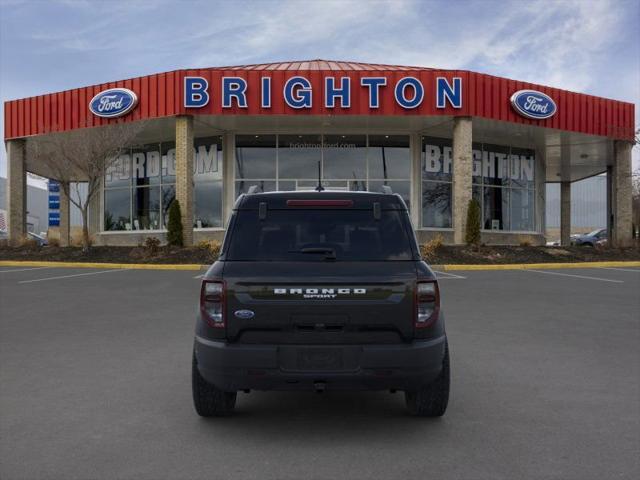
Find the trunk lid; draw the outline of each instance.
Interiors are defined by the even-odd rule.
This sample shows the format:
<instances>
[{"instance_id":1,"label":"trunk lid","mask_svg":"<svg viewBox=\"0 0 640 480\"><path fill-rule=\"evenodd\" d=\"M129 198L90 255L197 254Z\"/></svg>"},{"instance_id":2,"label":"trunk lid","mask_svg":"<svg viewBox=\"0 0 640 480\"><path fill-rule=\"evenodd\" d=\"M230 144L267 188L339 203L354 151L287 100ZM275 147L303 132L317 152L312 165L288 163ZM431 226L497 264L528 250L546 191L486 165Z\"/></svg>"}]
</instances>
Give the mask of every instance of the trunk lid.
<instances>
[{"instance_id":1,"label":"trunk lid","mask_svg":"<svg viewBox=\"0 0 640 480\"><path fill-rule=\"evenodd\" d=\"M415 261L347 262L241 262L227 261L224 268L224 278L226 285L226 321L227 337L230 342L250 343L301 344L335 344L396 343L412 340L414 332L414 291L416 278Z\"/></svg>"}]
</instances>

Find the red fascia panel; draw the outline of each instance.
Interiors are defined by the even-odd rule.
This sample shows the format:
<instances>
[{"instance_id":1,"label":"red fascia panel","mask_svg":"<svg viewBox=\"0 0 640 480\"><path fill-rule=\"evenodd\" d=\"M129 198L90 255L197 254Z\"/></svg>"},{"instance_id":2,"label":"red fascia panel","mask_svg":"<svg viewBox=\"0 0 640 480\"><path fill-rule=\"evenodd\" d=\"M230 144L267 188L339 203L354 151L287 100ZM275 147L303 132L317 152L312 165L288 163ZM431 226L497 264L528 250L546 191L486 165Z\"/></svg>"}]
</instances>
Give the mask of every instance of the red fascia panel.
<instances>
[{"instance_id":1,"label":"red fascia panel","mask_svg":"<svg viewBox=\"0 0 640 480\"><path fill-rule=\"evenodd\" d=\"M469 71L418 69L399 67L394 71L383 65L380 70L340 68L341 64L326 64L328 69L292 70L309 64L296 62L288 65L288 69L231 68L227 69L180 70L18 100L5 102L5 140L15 138L113 123L126 123L140 120L184 114L201 115L357 115L386 116L409 115L436 116L472 116L514 123L533 125L629 140L634 139L634 104L616 101ZM102 119L91 114L87 106L93 96L105 89L115 87L129 88L138 95L139 105L130 115L116 119ZM546 120L532 120L518 115L511 107L509 100L512 93L522 89L538 90L552 97L557 104L558 110L555 116ZM283 90L285 82L293 76L303 76L311 82L313 90L313 104L311 109L294 109L284 103ZM418 78L424 86L424 101L416 109L403 109L394 99L394 88L397 81L406 75ZM436 77L444 77L450 80L457 75L463 79L463 106L457 110L447 103L446 108L436 108ZM343 108L338 100L336 108L325 108L324 103L324 81L329 75L337 79L349 76L351 84L351 108ZM205 77L209 83L210 102L203 108L185 108L183 104L184 79L186 75ZM247 109L234 104L231 108L221 108L221 84L223 76L243 77L247 82ZM387 78L387 85L380 89L380 108L369 109L368 89L360 86L360 79L365 76L378 76ZM261 79L264 75L271 78L271 108L262 108L260 102ZM358 68L363 68L361 64L352 64Z\"/></svg>"}]
</instances>

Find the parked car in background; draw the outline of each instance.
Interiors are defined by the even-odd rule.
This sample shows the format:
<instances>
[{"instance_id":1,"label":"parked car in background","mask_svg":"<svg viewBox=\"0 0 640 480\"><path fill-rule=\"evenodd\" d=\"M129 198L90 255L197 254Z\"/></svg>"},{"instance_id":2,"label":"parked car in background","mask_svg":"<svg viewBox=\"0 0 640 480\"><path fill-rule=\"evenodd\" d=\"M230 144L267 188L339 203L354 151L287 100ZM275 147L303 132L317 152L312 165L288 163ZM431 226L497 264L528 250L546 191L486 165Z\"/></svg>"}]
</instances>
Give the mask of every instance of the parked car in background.
<instances>
[{"instance_id":1,"label":"parked car in background","mask_svg":"<svg viewBox=\"0 0 640 480\"><path fill-rule=\"evenodd\" d=\"M29 240L33 240L37 242L38 246L44 246L48 245L48 241L47 241L46 237L37 234L32 232L27 232L27 237Z\"/></svg>"},{"instance_id":2,"label":"parked car in background","mask_svg":"<svg viewBox=\"0 0 640 480\"><path fill-rule=\"evenodd\" d=\"M606 229L598 229L586 234L578 235L571 235L571 244L578 246L589 246L593 247L597 245L600 245L607 240L608 236Z\"/></svg>"},{"instance_id":3,"label":"parked car in background","mask_svg":"<svg viewBox=\"0 0 640 480\"><path fill-rule=\"evenodd\" d=\"M33 240L37 242L38 246L45 246L49 244L45 236L36 234L32 232L27 232L27 237L29 240ZM0 240L8 240L9 236L7 230L0 230Z\"/></svg>"}]
</instances>

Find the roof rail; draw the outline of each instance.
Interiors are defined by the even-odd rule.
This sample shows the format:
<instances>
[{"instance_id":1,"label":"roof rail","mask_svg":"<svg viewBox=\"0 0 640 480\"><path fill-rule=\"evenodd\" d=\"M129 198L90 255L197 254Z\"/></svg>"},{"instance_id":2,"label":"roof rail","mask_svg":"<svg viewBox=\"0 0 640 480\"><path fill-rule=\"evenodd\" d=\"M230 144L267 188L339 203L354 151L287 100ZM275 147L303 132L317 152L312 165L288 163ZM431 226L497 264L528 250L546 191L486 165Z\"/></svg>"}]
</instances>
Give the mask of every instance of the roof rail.
<instances>
[{"instance_id":1,"label":"roof rail","mask_svg":"<svg viewBox=\"0 0 640 480\"><path fill-rule=\"evenodd\" d=\"M386 185L383 185L381 188L381 192L385 194L392 194L393 192L390 186Z\"/></svg>"},{"instance_id":2,"label":"roof rail","mask_svg":"<svg viewBox=\"0 0 640 480\"><path fill-rule=\"evenodd\" d=\"M258 193L259 189L258 185L251 185L248 190L247 193L248 194L253 194Z\"/></svg>"}]
</instances>

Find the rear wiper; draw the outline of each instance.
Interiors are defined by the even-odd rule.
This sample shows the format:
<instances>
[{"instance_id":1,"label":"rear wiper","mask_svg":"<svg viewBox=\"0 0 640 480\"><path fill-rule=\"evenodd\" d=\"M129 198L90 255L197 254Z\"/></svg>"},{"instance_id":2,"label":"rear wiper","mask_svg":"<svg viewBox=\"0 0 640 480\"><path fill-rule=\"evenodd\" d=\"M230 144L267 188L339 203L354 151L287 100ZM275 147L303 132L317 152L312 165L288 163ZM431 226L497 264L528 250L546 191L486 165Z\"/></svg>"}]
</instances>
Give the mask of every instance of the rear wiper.
<instances>
[{"instance_id":1,"label":"rear wiper","mask_svg":"<svg viewBox=\"0 0 640 480\"><path fill-rule=\"evenodd\" d=\"M336 253L333 248L323 247L306 247L308 248L303 248L299 250L290 250L289 253L321 254L325 253L325 259L334 260L336 259Z\"/></svg>"}]
</instances>

